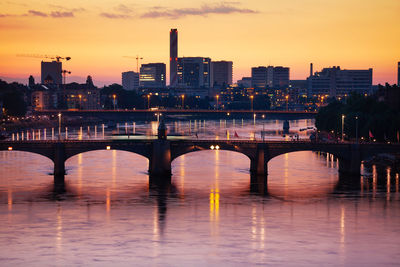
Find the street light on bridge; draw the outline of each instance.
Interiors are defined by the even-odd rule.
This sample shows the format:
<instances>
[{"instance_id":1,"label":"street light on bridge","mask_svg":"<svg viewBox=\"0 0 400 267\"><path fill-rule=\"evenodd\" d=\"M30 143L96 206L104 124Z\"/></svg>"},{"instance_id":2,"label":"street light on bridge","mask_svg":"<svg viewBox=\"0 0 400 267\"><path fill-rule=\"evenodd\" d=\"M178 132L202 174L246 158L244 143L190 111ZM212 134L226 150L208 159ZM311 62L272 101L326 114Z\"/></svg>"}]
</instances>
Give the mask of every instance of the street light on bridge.
<instances>
[{"instance_id":1,"label":"street light on bridge","mask_svg":"<svg viewBox=\"0 0 400 267\"><path fill-rule=\"evenodd\" d=\"M250 95L251 105L251 111L253 111L253 102L254 96L252 95Z\"/></svg>"},{"instance_id":2,"label":"street light on bridge","mask_svg":"<svg viewBox=\"0 0 400 267\"><path fill-rule=\"evenodd\" d=\"M345 115L342 114L342 142L344 142L344 123Z\"/></svg>"},{"instance_id":3,"label":"street light on bridge","mask_svg":"<svg viewBox=\"0 0 400 267\"><path fill-rule=\"evenodd\" d=\"M113 105L115 111L116 108L116 94L114 94L112 95L113 99Z\"/></svg>"},{"instance_id":4,"label":"street light on bridge","mask_svg":"<svg viewBox=\"0 0 400 267\"><path fill-rule=\"evenodd\" d=\"M59 141L61 138L61 115L62 117L61 113L58 114L59 122L59 131L58 136L59 134Z\"/></svg>"}]
</instances>

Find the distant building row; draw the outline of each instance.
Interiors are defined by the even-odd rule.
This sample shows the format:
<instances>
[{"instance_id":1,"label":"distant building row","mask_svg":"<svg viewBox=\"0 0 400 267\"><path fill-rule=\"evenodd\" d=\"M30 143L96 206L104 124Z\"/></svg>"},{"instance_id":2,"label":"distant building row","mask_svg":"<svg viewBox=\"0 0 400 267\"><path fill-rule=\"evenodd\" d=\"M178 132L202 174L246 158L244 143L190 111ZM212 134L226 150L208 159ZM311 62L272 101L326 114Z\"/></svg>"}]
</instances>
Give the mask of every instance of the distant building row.
<instances>
[{"instance_id":1,"label":"distant building row","mask_svg":"<svg viewBox=\"0 0 400 267\"><path fill-rule=\"evenodd\" d=\"M196 57L184 57L177 59L177 72L176 76L177 82L175 87L202 88L206 88L228 86L232 84L233 64L231 61L220 61L212 62L210 58ZM157 88L162 88L166 87L166 65L163 63L151 63L147 64L142 64L139 73L133 71L123 72L122 75L122 85L125 90L136 90L140 87Z\"/></svg>"}]
</instances>

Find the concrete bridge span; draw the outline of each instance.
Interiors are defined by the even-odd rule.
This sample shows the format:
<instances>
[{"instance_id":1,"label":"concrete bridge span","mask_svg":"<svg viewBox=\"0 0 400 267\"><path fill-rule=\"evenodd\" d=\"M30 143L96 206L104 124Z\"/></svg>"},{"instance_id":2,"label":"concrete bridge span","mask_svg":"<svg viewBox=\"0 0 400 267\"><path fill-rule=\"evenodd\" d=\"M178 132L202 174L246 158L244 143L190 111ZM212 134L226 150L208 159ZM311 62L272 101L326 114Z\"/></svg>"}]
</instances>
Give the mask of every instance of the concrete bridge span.
<instances>
[{"instance_id":1,"label":"concrete bridge span","mask_svg":"<svg viewBox=\"0 0 400 267\"><path fill-rule=\"evenodd\" d=\"M65 161L71 157L78 154L90 151L99 150L117 150L126 151L138 154L145 157L149 160L149 175L158 179L170 181L171 173L171 165L172 161L182 155L196 151L211 150L224 150L237 152L246 155L250 160L250 172L253 177L262 177L266 183L268 171L268 162L273 158L286 153L301 151L318 151L332 154L339 159L339 172L348 175L360 175L360 169L361 161L382 153L400 153L400 144L382 144L370 143L366 144L346 143L335 143L272 141L260 142L262 141L240 140L178 140L156 139L128 140L65 140L43 141L4 141L0 142L0 150L26 151L42 155L50 159L54 162L54 179L55 183L64 183L65 167Z\"/></svg>"}]
</instances>

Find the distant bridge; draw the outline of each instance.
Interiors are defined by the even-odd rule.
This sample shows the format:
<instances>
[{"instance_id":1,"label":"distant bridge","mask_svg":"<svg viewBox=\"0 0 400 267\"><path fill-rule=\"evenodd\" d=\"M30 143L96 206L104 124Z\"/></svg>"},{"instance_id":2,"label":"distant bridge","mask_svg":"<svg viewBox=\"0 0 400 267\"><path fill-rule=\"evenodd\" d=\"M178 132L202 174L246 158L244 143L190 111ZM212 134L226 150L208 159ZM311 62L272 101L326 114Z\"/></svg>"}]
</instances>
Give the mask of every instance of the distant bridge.
<instances>
[{"instance_id":1,"label":"distant bridge","mask_svg":"<svg viewBox=\"0 0 400 267\"><path fill-rule=\"evenodd\" d=\"M218 118L230 116L234 118L240 117L243 118L253 118L255 113L259 119L261 115L270 116L281 116L313 118L318 113L313 111L289 111L261 110L206 110L184 109L153 109L131 110L117 109L119 110L53 110L35 111L35 114L40 115L56 115L59 113L69 116L86 116L109 117L117 116L128 117L133 117L137 116L144 117L154 117L154 113L161 113L165 115L175 116L180 115L200 116Z\"/></svg>"},{"instance_id":2,"label":"distant bridge","mask_svg":"<svg viewBox=\"0 0 400 267\"><path fill-rule=\"evenodd\" d=\"M141 155L149 160L149 175L151 179L170 181L171 175L171 162L182 155L196 151L211 150L223 150L234 151L246 155L250 160L250 171L253 177L262 177L267 183L268 162L273 158L283 154L298 151L318 151L332 154L339 159L339 172L349 175L360 175L360 169L361 161L382 153L388 153L392 154L400 152L400 144L365 143L361 144L351 143L324 143L305 141L269 141L233 140L171 140L161 139L151 140L147 139L139 140L126 140L65 140L43 141L0 141L0 150L33 152L44 156L54 161L54 180L56 184L64 184L65 161L72 156L89 151L100 150L119 150L126 151Z\"/></svg>"}]
</instances>

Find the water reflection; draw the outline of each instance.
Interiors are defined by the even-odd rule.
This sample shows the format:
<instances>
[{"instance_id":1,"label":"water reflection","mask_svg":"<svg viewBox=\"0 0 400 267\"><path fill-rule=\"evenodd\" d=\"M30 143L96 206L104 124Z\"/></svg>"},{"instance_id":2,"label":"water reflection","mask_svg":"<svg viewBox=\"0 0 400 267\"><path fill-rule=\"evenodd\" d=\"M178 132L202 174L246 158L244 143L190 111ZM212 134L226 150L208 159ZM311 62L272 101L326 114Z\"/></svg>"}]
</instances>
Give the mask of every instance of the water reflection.
<instances>
[{"instance_id":1,"label":"water reflection","mask_svg":"<svg viewBox=\"0 0 400 267\"><path fill-rule=\"evenodd\" d=\"M398 232L400 221L399 175L396 170L362 163L362 177L348 177L338 174L337 159L331 154L308 152L294 152L276 157L268 163L268 177L254 177L249 174L250 161L246 156L230 151L202 151L186 154L173 161L172 176L156 180L147 176L148 161L144 158L124 151L97 151L80 154L67 161L68 175L61 191L53 185L52 162L36 154L0 152L0 212L6 216L0 216L0 249L3 264L10 266L27 264L34 265L132 265L200 265L204 266L243 265L287 265L320 266L330 261L340 265L368 265L372 266L395 265L400 261ZM258 133L252 121L227 120L220 123L213 121L192 121L190 130L187 122L171 122L172 129L183 132L196 131L208 133L221 128L218 136L225 137L226 131L251 134ZM139 123L135 126L140 131L152 129ZM272 130L278 131L281 123L273 121ZM298 122L300 128L309 122ZM159 183L161 179L172 183Z\"/></svg>"}]
</instances>

